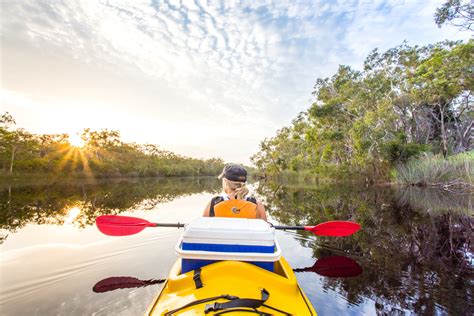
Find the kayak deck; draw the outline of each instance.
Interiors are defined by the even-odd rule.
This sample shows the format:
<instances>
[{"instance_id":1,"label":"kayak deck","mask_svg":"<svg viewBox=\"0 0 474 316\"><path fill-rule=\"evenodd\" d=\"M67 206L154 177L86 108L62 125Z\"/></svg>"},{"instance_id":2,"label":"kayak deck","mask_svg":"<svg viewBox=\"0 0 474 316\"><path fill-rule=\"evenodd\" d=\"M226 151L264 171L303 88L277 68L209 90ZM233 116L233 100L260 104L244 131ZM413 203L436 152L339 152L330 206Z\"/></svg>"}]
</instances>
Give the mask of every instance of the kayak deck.
<instances>
[{"instance_id":1,"label":"kayak deck","mask_svg":"<svg viewBox=\"0 0 474 316\"><path fill-rule=\"evenodd\" d=\"M205 266L201 268L200 277L203 287L197 288L192 271L181 275L181 259L177 260L170 272L169 277L161 292L155 299L148 311L148 315L163 315L198 300L203 300L224 295L236 296L242 299L261 299L263 288L270 294L264 305L257 308L258 312L276 315L317 315L312 306L298 284L292 269L283 257L275 263L275 272L271 272L248 263L237 261L222 261ZM217 299L197 304L172 313L172 315L204 315L206 305L231 301L222 297ZM254 309L247 308L234 308L211 312L205 315L233 314L232 315L255 313Z\"/></svg>"}]
</instances>

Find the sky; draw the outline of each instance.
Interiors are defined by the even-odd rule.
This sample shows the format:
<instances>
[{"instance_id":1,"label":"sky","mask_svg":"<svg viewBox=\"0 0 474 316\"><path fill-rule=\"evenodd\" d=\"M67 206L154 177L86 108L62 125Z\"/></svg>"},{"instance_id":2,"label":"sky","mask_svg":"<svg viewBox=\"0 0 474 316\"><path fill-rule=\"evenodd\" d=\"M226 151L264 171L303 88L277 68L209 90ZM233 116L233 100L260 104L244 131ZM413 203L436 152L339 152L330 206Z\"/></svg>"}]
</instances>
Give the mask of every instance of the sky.
<instances>
[{"instance_id":1,"label":"sky","mask_svg":"<svg viewBox=\"0 0 474 316\"><path fill-rule=\"evenodd\" d=\"M386 50L407 40L409 45L423 45L447 39L468 39L468 34L450 26L439 28L434 24L433 13L444 1L409 0L339 1L271 1L142 0L82 1L5 0L0 3L0 113L7 111L15 118L18 126L34 133L79 133L83 128L119 130L125 142L153 143L179 154L199 158L221 157L228 162L250 163L249 157L258 151L259 144L264 138L274 136L277 130L290 124L300 111L307 110L312 102L312 89L317 78L332 76L340 63L360 69L367 54L375 48Z\"/></svg>"}]
</instances>

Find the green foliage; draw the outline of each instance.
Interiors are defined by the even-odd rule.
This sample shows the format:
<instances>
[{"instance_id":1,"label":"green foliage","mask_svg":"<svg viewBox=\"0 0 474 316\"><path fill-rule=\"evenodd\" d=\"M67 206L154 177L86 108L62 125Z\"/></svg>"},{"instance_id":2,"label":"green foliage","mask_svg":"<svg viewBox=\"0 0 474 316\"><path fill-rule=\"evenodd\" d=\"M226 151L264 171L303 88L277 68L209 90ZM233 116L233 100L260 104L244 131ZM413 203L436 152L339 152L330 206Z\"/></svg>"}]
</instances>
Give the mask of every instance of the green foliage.
<instances>
[{"instance_id":1,"label":"green foliage","mask_svg":"<svg viewBox=\"0 0 474 316\"><path fill-rule=\"evenodd\" d=\"M439 155L430 155L416 159L411 159L408 163L397 166L395 175L398 182L407 184L422 185L437 185L435 184L474 186L474 151L473 151L452 156L446 159Z\"/></svg>"},{"instance_id":2,"label":"green foliage","mask_svg":"<svg viewBox=\"0 0 474 316\"><path fill-rule=\"evenodd\" d=\"M362 175L369 178L387 177L389 166L406 161L429 150L436 154L441 153L446 157L450 154L472 150L471 131L473 127L474 107L473 91L474 87L474 41L470 39L467 43L447 41L421 47L417 46L412 47L404 43L383 53L373 50L366 59L363 71L356 71L347 66L340 66L336 74L329 78L317 79L313 93L315 100L308 110L299 114L290 127L285 127L278 131L275 137L263 140L260 151L251 158L256 167L267 175L289 171L308 171L319 176L338 175L339 171Z\"/></svg>"},{"instance_id":3,"label":"green foliage","mask_svg":"<svg viewBox=\"0 0 474 316\"><path fill-rule=\"evenodd\" d=\"M386 143L382 149L382 154L389 162L394 163L403 163L407 162L410 158L414 157L418 157L421 153L429 151L430 147L425 144L407 143L407 137L403 133L399 133L396 138Z\"/></svg>"},{"instance_id":4,"label":"green foliage","mask_svg":"<svg viewBox=\"0 0 474 316\"><path fill-rule=\"evenodd\" d=\"M78 148L71 145L67 134L45 135L34 135L22 129L14 129L14 118L6 112L0 118L0 175L12 177L16 175L27 175L33 173L45 173L50 176L67 177L141 177L170 176L213 176L220 173L224 164L223 160L214 158L205 160L181 156L168 151L161 150L157 145L149 144L142 145L133 143L125 143L120 140L120 132L106 129L99 131L93 131L87 128L82 132L81 137L84 142L84 147Z\"/></svg>"}]
</instances>

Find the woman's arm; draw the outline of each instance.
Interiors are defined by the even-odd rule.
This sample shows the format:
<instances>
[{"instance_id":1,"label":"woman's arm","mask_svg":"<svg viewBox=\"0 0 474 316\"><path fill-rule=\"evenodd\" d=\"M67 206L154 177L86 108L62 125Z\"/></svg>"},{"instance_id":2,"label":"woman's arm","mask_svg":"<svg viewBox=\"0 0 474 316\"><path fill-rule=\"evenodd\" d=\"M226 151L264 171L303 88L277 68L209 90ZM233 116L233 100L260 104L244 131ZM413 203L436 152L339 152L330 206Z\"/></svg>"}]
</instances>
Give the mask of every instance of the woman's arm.
<instances>
[{"instance_id":1,"label":"woman's arm","mask_svg":"<svg viewBox=\"0 0 474 316\"><path fill-rule=\"evenodd\" d=\"M209 202L206 207L203 213L203 217L208 217L210 216L209 212L210 214L210 202Z\"/></svg>"},{"instance_id":2,"label":"woman's arm","mask_svg":"<svg viewBox=\"0 0 474 316\"><path fill-rule=\"evenodd\" d=\"M267 221L267 218L265 208L264 206L261 202L257 201L257 218L262 219L266 221Z\"/></svg>"}]
</instances>

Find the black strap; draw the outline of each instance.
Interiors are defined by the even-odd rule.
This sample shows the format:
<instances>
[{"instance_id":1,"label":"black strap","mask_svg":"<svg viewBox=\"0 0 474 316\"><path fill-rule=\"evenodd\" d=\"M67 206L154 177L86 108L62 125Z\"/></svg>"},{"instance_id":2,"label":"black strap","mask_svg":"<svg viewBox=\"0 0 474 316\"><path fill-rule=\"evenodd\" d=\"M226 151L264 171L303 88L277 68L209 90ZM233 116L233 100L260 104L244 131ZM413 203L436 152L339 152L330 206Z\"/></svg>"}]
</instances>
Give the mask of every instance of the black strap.
<instances>
[{"instance_id":1,"label":"black strap","mask_svg":"<svg viewBox=\"0 0 474 316\"><path fill-rule=\"evenodd\" d=\"M269 297L269 293L266 289L262 289L261 292L262 299L238 299L223 303L214 302L214 304L210 304L206 305L205 310L205 314L222 310L233 308L251 308L255 309L260 307L267 301Z\"/></svg>"},{"instance_id":2,"label":"black strap","mask_svg":"<svg viewBox=\"0 0 474 316\"><path fill-rule=\"evenodd\" d=\"M173 310L169 311L164 314L165 316L169 316L173 315L178 312L190 307L209 302L221 299L225 299L231 301L247 301L253 299L240 299L239 297L226 294L223 295L197 300L186 304L180 307ZM241 308L233 308L230 310L217 313L214 315L219 315L237 311L249 312L253 312L262 315L267 316L272 314L265 313L260 311L253 307L246 307L242 306ZM262 303L261 306L274 310L284 315L291 316L292 314L286 312ZM264 293L268 293L266 299L268 299L269 294L264 288L262 291L262 300L264 297ZM252 300L255 301L260 301L258 300Z\"/></svg>"},{"instance_id":3,"label":"black strap","mask_svg":"<svg viewBox=\"0 0 474 316\"><path fill-rule=\"evenodd\" d=\"M256 198L252 197L247 197L246 200L255 204L257 204L257 202Z\"/></svg>"},{"instance_id":4,"label":"black strap","mask_svg":"<svg viewBox=\"0 0 474 316\"><path fill-rule=\"evenodd\" d=\"M201 268L197 268L199 269L194 270L194 272L193 279L197 290L203 287L203 284L201 278Z\"/></svg>"},{"instance_id":5,"label":"black strap","mask_svg":"<svg viewBox=\"0 0 474 316\"><path fill-rule=\"evenodd\" d=\"M201 304L220 299L234 300L239 298L237 296L233 296L225 294L223 295L217 296L198 300L191 302L173 310L169 311L164 314L164 316L170 316L176 313L177 312L187 308L190 307Z\"/></svg>"},{"instance_id":6,"label":"black strap","mask_svg":"<svg viewBox=\"0 0 474 316\"><path fill-rule=\"evenodd\" d=\"M215 217L215 215L214 206L218 203L222 202L224 200L221 196L217 196L211 199L209 215L211 217Z\"/></svg>"},{"instance_id":7,"label":"black strap","mask_svg":"<svg viewBox=\"0 0 474 316\"><path fill-rule=\"evenodd\" d=\"M257 314L261 316L273 316L273 314L270 314L259 311L255 309L238 308L236 309L227 310L219 312L218 312L214 314L215 316L229 313L240 312L252 313Z\"/></svg>"}]
</instances>

